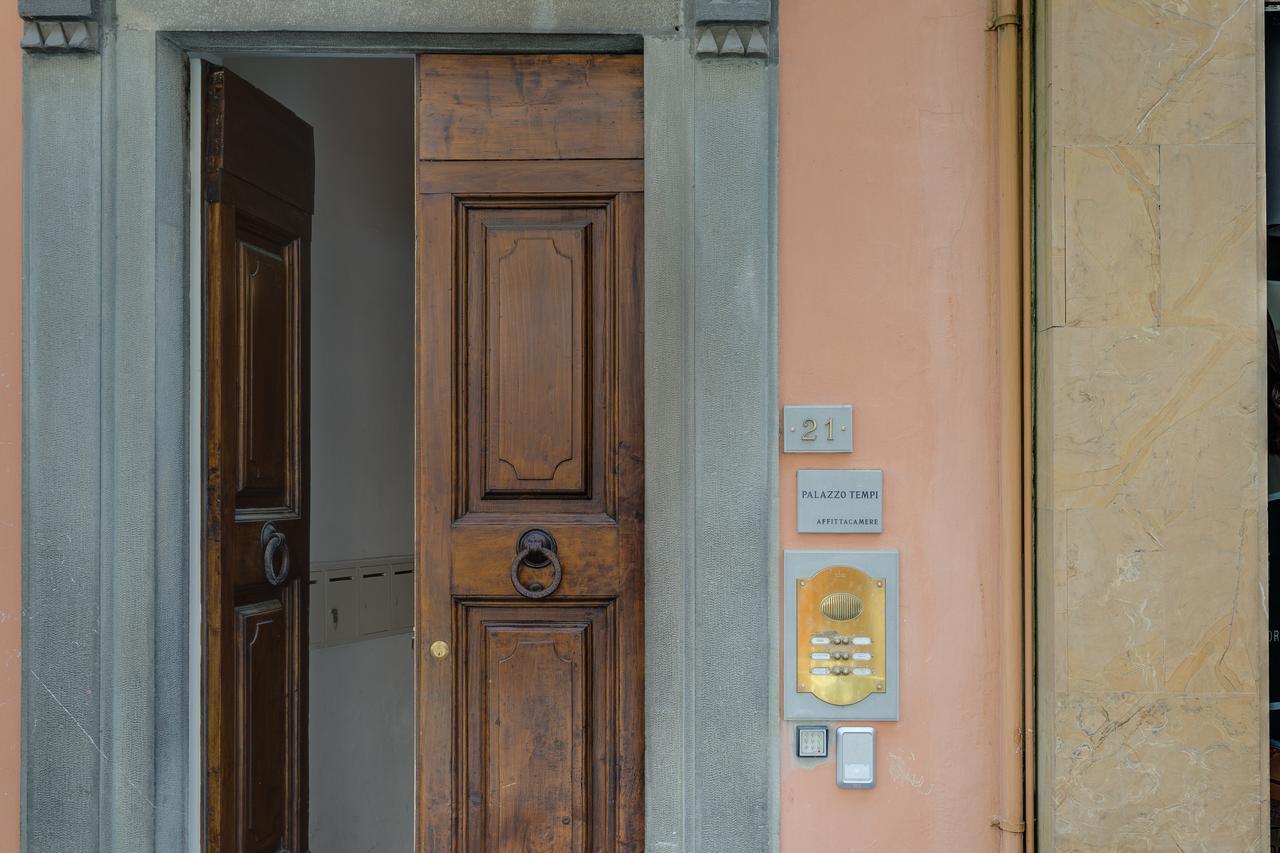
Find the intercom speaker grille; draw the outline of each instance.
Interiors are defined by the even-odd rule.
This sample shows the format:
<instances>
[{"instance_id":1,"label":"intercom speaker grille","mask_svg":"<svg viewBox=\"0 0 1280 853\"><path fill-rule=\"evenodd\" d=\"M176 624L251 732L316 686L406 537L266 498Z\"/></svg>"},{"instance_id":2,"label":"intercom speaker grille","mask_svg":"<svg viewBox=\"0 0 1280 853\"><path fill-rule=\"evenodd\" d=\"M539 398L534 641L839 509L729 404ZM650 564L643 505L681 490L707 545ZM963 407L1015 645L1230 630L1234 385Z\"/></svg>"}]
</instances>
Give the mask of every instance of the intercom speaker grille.
<instances>
[{"instance_id":1,"label":"intercom speaker grille","mask_svg":"<svg viewBox=\"0 0 1280 853\"><path fill-rule=\"evenodd\" d=\"M833 621L845 621L855 619L862 613L864 606L862 600L857 596L848 592L835 592L824 597L820 604L820 611L827 618Z\"/></svg>"}]
</instances>

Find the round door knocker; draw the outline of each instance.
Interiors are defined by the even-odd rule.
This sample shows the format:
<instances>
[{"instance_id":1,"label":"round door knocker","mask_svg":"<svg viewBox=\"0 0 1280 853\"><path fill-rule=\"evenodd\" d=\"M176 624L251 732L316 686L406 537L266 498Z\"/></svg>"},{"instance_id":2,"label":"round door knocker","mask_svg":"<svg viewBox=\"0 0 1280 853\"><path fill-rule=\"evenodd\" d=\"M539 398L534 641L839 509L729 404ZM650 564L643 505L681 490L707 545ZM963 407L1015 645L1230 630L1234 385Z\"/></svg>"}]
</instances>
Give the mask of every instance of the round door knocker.
<instances>
[{"instance_id":1,"label":"round door knocker","mask_svg":"<svg viewBox=\"0 0 1280 853\"><path fill-rule=\"evenodd\" d=\"M274 586L280 586L288 579L290 567L290 559L289 550L284 533L276 528L272 522L266 522L263 527L260 536L260 543L263 548L264 573L269 583ZM280 555L280 569L276 570L277 555Z\"/></svg>"},{"instance_id":2,"label":"round door knocker","mask_svg":"<svg viewBox=\"0 0 1280 853\"><path fill-rule=\"evenodd\" d=\"M511 567L510 575L513 586L522 596L532 599L540 599L551 595L559 587L562 577L562 569L558 558L556 541L546 530L534 528L522 533L517 543L517 552ZM540 568L550 565L554 568L551 582L545 586L537 581L526 586L518 578L521 564L534 568Z\"/></svg>"}]
</instances>

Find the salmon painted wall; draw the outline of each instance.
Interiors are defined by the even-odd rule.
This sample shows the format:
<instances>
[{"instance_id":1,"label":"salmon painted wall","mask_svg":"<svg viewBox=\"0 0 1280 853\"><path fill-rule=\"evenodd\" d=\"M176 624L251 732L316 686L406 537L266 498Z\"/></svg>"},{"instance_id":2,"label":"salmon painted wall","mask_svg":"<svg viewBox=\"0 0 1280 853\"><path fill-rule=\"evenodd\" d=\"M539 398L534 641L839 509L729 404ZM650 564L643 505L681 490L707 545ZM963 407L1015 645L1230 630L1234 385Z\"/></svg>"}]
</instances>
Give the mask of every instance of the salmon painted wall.
<instances>
[{"instance_id":1,"label":"salmon painted wall","mask_svg":"<svg viewBox=\"0 0 1280 853\"><path fill-rule=\"evenodd\" d=\"M19 844L20 773L21 605L21 459L20 449L22 369L21 336L21 180L22 161L21 106L22 55L20 50L21 22L11 1L0 9L0 223L0 850L18 850Z\"/></svg>"},{"instance_id":2,"label":"salmon painted wall","mask_svg":"<svg viewBox=\"0 0 1280 853\"><path fill-rule=\"evenodd\" d=\"M834 759L802 768L794 757L792 724L783 725L782 853L994 850L997 771L993 752L996 712L996 362L994 357L992 87L988 0L799 0L781 4L779 63L779 195L780 391L783 404L852 403L854 410L854 453L850 456L782 455L780 469L781 543L785 549L898 549L901 554L901 721L877 726L877 788L841 791L834 783ZM803 467L884 468L884 532L878 535L796 534L796 469Z\"/></svg>"}]
</instances>

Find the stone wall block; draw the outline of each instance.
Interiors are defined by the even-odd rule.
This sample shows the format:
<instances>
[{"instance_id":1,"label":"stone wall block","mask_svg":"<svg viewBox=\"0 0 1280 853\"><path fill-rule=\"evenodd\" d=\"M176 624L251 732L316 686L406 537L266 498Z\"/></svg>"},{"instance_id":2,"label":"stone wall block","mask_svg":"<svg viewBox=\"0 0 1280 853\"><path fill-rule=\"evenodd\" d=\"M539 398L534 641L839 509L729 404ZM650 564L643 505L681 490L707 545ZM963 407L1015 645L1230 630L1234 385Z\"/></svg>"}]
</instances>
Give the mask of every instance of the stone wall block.
<instances>
[{"instance_id":1,"label":"stone wall block","mask_svg":"<svg viewBox=\"0 0 1280 853\"><path fill-rule=\"evenodd\" d=\"M1257 227L1258 209L1255 178L1258 166L1255 145L1174 145L1161 147L1160 298L1162 323L1246 327L1253 322L1257 311L1257 289L1249 285L1258 279Z\"/></svg>"},{"instance_id":2,"label":"stone wall block","mask_svg":"<svg viewBox=\"0 0 1280 853\"><path fill-rule=\"evenodd\" d=\"M1121 2L1114 0L1076 0L1051 3L1053 19L1051 26L1053 138L1054 145L1223 142L1256 143L1255 0L1185 0L1179 3Z\"/></svg>"},{"instance_id":3,"label":"stone wall block","mask_svg":"<svg viewBox=\"0 0 1280 853\"><path fill-rule=\"evenodd\" d=\"M1253 696L1187 697L1164 693L1072 693L1058 704L1055 722L1059 733L1056 756L1060 771L1052 798L1057 810L1053 847L1056 852L1206 850L1261 851L1262 826L1260 765L1256 750L1260 734Z\"/></svg>"},{"instance_id":4,"label":"stone wall block","mask_svg":"<svg viewBox=\"0 0 1280 853\"><path fill-rule=\"evenodd\" d=\"M1065 207L1064 211L1065 321L1067 325L1152 325L1157 321L1159 281L1159 149L1154 146L1118 146L1091 148L1070 148L1065 151L1064 175Z\"/></svg>"},{"instance_id":5,"label":"stone wall block","mask_svg":"<svg viewBox=\"0 0 1280 853\"><path fill-rule=\"evenodd\" d=\"M1189 513L1165 513L1163 528L1157 531L1163 546L1160 562L1162 574L1170 580L1165 584L1166 686L1171 690L1189 693L1243 693L1255 696L1261 685L1261 639L1266 631L1265 614L1258 600L1260 558L1258 512L1223 508Z\"/></svg>"},{"instance_id":6,"label":"stone wall block","mask_svg":"<svg viewBox=\"0 0 1280 853\"><path fill-rule=\"evenodd\" d=\"M1038 805L1042 844L1060 853L1092 851L1265 850L1265 789L1262 775L1265 612L1261 583L1264 549L1261 392L1263 384L1257 116L1258 0L1184 0L1177 2L1050 0L1040 8L1044 167L1040 180L1037 381L1038 590L1054 599L1039 611L1039 781L1047 795Z\"/></svg>"},{"instance_id":7,"label":"stone wall block","mask_svg":"<svg viewBox=\"0 0 1280 853\"><path fill-rule=\"evenodd\" d=\"M1167 628L1169 622L1163 592L1165 582L1150 540L1143 541L1143 522L1134 512L1086 508L1061 512L1065 519L1067 600L1064 613L1071 627L1067 644L1067 690L1159 691L1165 688Z\"/></svg>"},{"instance_id":8,"label":"stone wall block","mask_svg":"<svg viewBox=\"0 0 1280 853\"><path fill-rule=\"evenodd\" d=\"M1254 604L1258 577L1257 512L1227 509L1166 510L1128 507L1068 510L1065 514L1068 598L1065 617L1070 622L1067 690L1164 691L1207 693L1254 693L1259 688L1259 650L1256 639L1262 629L1262 613Z\"/></svg>"},{"instance_id":9,"label":"stone wall block","mask_svg":"<svg viewBox=\"0 0 1280 853\"><path fill-rule=\"evenodd\" d=\"M1203 327L1054 329L1047 357L1053 361L1044 391L1051 395L1054 491L1040 497L1061 508L1124 506L1173 509L1251 506L1258 489L1257 357L1252 350L1253 339L1237 331Z\"/></svg>"}]
</instances>

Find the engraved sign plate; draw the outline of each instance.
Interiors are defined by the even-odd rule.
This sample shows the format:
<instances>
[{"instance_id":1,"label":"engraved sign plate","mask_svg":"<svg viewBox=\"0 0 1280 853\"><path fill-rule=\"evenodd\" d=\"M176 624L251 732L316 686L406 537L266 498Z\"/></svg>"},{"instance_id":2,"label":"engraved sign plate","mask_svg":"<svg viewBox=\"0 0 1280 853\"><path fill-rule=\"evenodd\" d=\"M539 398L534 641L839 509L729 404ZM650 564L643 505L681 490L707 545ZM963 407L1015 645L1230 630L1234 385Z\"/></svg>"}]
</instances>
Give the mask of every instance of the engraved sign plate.
<instances>
[{"instance_id":1,"label":"engraved sign plate","mask_svg":"<svg viewBox=\"0 0 1280 853\"><path fill-rule=\"evenodd\" d=\"M784 407L782 428L783 436L783 451L789 453L823 453L852 452L852 407L848 405L795 405Z\"/></svg>"},{"instance_id":2,"label":"engraved sign plate","mask_svg":"<svg viewBox=\"0 0 1280 853\"><path fill-rule=\"evenodd\" d=\"M826 532L847 533L880 533L883 527L883 472L879 470L801 470L797 472L797 530L802 533Z\"/></svg>"}]
</instances>

